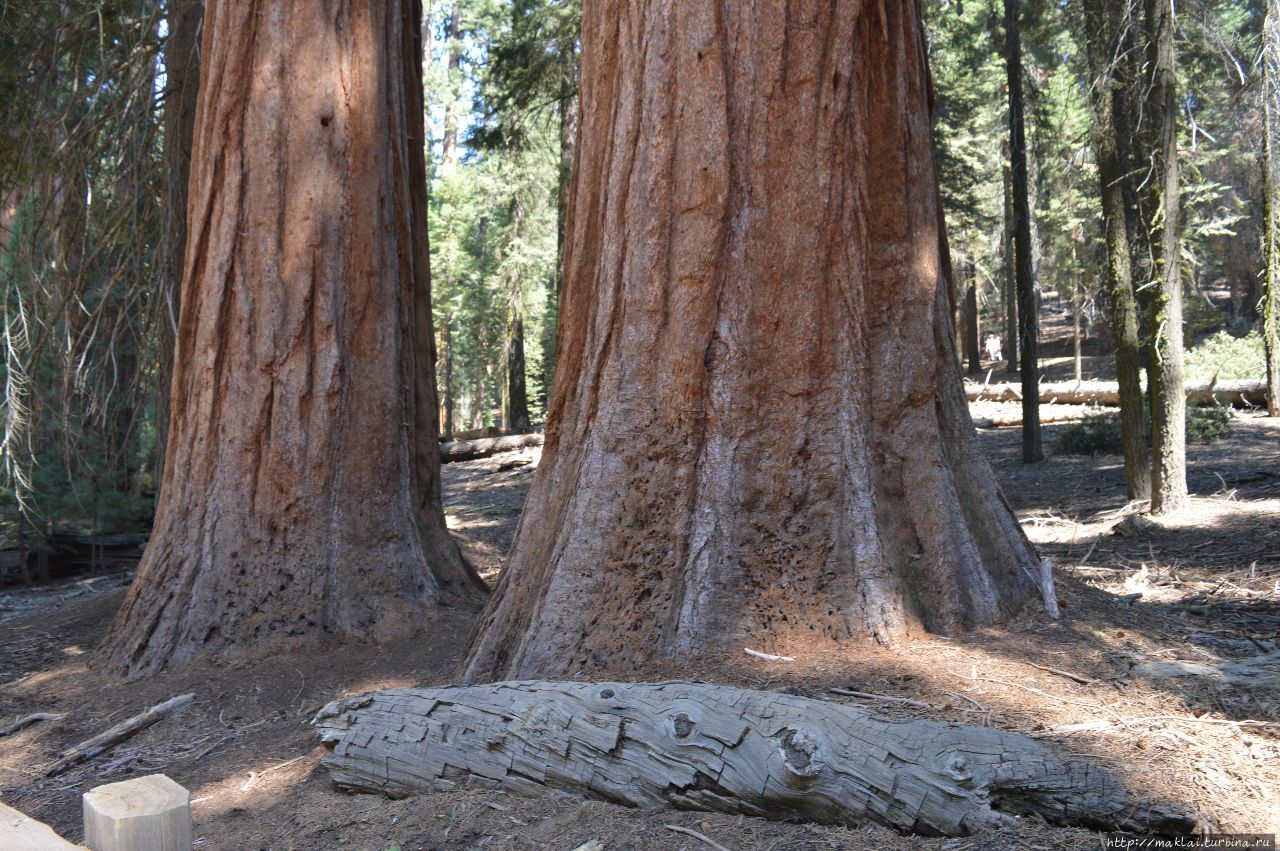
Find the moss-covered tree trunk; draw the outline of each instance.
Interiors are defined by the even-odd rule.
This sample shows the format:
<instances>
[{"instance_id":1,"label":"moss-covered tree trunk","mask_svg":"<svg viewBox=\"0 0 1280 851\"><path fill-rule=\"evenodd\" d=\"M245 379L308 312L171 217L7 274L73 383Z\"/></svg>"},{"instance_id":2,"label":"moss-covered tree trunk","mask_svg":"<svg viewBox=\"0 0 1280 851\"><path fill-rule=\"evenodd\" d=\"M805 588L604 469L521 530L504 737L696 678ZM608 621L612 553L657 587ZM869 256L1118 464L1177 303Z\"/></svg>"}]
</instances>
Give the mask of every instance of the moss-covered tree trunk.
<instances>
[{"instance_id":1,"label":"moss-covered tree trunk","mask_svg":"<svg viewBox=\"0 0 1280 851\"><path fill-rule=\"evenodd\" d=\"M1123 100L1115 95L1123 83L1112 57L1118 55L1121 9L1106 0L1085 0L1085 34L1091 74L1092 143L1098 164L1106 243L1106 269L1117 377L1120 394L1120 412L1127 497L1132 500L1149 500L1151 479L1147 429L1141 380L1142 353L1133 281L1130 210L1125 199L1124 183L1127 171L1122 146L1128 143L1129 128Z\"/></svg>"},{"instance_id":2,"label":"moss-covered tree trunk","mask_svg":"<svg viewBox=\"0 0 1280 851\"><path fill-rule=\"evenodd\" d=\"M497 595L486 611L467 660L466 676L475 679L561 675L695 653L741 653L744 643L763 648L831 647L872 637L887 642L922 628L947 633L1000 620L1026 603L1039 565L975 443L957 363L931 140L929 77L917 3L816 2L753 4L603 0L586 6L583 19L582 118L567 231L559 361L544 454Z\"/></svg>"},{"instance_id":3,"label":"moss-covered tree trunk","mask_svg":"<svg viewBox=\"0 0 1280 851\"><path fill-rule=\"evenodd\" d=\"M1175 19L1172 0L1145 0L1146 113L1150 168L1145 187L1151 198L1148 205L1155 284L1152 288L1150 381L1152 432L1152 470L1151 511L1156 514L1170 513L1185 505L1187 493L1185 465L1185 415L1180 238L1181 220L1180 185L1177 139L1176 60L1174 44Z\"/></svg>"},{"instance_id":4,"label":"moss-covered tree trunk","mask_svg":"<svg viewBox=\"0 0 1280 851\"><path fill-rule=\"evenodd\" d=\"M1268 387L1268 409L1271 416L1280 416L1280 148L1280 37L1280 0L1267 0L1267 12L1265 21L1263 59L1265 132L1265 162L1264 166L1266 213L1263 236L1265 262L1263 315Z\"/></svg>"},{"instance_id":5,"label":"moss-covered tree trunk","mask_svg":"<svg viewBox=\"0 0 1280 851\"><path fill-rule=\"evenodd\" d=\"M324 7L301 0L213 0L206 4L187 249L167 457L154 534L102 652L105 665L115 673L143 673L202 652L221 653L331 637L379 639L410 634L432 604L478 601L483 591L445 530L438 483L437 417L425 222L425 178L420 66L420 5L412 0L367 4L342 0Z\"/></svg>"}]
</instances>

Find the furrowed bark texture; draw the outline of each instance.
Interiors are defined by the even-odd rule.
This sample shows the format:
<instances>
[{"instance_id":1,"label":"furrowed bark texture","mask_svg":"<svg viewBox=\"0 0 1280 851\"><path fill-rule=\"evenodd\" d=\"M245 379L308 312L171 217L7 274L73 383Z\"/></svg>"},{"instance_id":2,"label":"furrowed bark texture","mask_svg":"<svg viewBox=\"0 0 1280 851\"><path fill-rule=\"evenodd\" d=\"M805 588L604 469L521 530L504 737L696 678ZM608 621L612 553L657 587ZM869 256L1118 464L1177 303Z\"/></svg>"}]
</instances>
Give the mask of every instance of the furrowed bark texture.
<instances>
[{"instance_id":1,"label":"furrowed bark texture","mask_svg":"<svg viewBox=\"0 0 1280 851\"><path fill-rule=\"evenodd\" d=\"M1172 807L1137 802L1100 767L1062 760L1031 738L987 727L971 727L925 720L895 721L875 717L860 707L781 694L694 683L657 684L513 682L482 686L376 692L330 703L314 721L332 752L324 761L337 785L399 796L444 787L469 775L521 793L544 787L569 790L648 809L669 807L845 824L869 820L905 831L961 836L1025 813L1037 813L1055 822L1185 833L1194 823Z\"/></svg>"},{"instance_id":2,"label":"furrowed bark texture","mask_svg":"<svg viewBox=\"0 0 1280 851\"><path fill-rule=\"evenodd\" d=\"M411 1L385 3L213 0L206 7L185 274L172 400L171 432L155 532L103 650L108 669L132 675L197 653L328 634L376 639L411 631L427 604L478 601L481 587L446 533L441 506L426 233L418 3Z\"/></svg>"},{"instance_id":3,"label":"furrowed bark texture","mask_svg":"<svg viewBox=\"0 0 1280 851\"><path fill-rule=\"evenodd\" d=\"M1151 399L1152 455L1151 512L1157 514L1171 513L1184 506L1187 499L1185 460L1185 408L1183 362L1183 324L1180 245L1181 227L1180 181L1177 142L1177 117L1174 0L1145 0L1146 60L1149 77L1147 100L1149 149L1152 158L1146 191L1151 195L1149 226L1156 286L1152 288L1152 351L1149 371Z\"/></svg>"},{"instance_id":4,"label":"furrowed bark texture","mask_svg":"<svg viewBox=\"0 0 1280 851\"><path fill-rule=\"evenodd\" d=\"M695 652L738 652L741 646L834 644L870 635L885 642L919 627L945 633L1003 618L1027 600L1038 560L1006 505L974 440L956 359L930 140L928 77L917 5L841 1L762 5L616 0L587 5L583 21L582 118L569 217L556 384L544 453L497 596L483 617L465 671L473 679L549 676Z\"/></svg>"},{"instance_id":5,"label":"furrowed bark texture","mask_svg":"<svg viewBox=\"0 0 1280 851\"><path fill-rule=\"evenodd\" d=\"M165 44L164 143L164 170L163 174L164 212L159 260L162 267L162 316L157 324L158 372L156 379L156 436L157 474L163 476L163 462L168 436L169 402L183 271L187 228L188 189L198 95L200 31L204 4L199 0L171 0L167 17L168 33Z\"/></svg>"},{"instance_id":6,"label":"furrowed bark texture","mask_svg":"<svg viewBox=\"0 0 1280 851\"><path fill-rule=\"evenodd\" d=\"M1280 150L1276 150L1280 143L1280 0L1268 0L1264 34L1263 64L1265 129L1264 134L1264 177L1265 217L1263 239L1265 265L1262 312L1268 398L1268 410L1271 416L1280 416Z\"/></svg>"}]
</instances>

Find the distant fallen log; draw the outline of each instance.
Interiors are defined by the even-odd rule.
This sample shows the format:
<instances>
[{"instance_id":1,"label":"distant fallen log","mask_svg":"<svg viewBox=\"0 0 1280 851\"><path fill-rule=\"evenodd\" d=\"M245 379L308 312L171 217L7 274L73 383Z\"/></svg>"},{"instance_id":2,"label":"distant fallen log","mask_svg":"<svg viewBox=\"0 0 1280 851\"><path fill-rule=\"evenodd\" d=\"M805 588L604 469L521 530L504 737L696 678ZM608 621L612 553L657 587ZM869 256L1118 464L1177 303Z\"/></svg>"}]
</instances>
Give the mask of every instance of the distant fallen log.
<instances>
[{"instance_id":1,"label":"distant fallen log","mask_svg":"<svg viewBox=\"0 0 1280 851\"><path fill-rule=\"evenodd\" d=\"M512 435L471 441L456 440L440 445L440 455L441 463L447 463L474 460L505 452L517 451L525 448L543 445L544 435L534 434Z\"/></svg>"},{"instance_id":2,"label":"distant fallen log","mask_svg":"<svg viewBox=\"0 0 1280 851\"><path fill-rule=\"evenodd\" d=\"M478 686L388 690L335 701L321 710L314 721L331 753L324 762L338 786L399 796L430 789L451 788L463 777L522 793L546 787L577 792L645 808L677 808L838 823L869 820L904 830L955 836L1009 821L1016 814L1037 813L1057 823L1173 833L1190 831L1195 821L1172 806L1141 803L1098 766L1063 759L1031 738L988 727L973 727L925 720L897 721L875 717L861 707L782 694L695 683L654 684L517 682Z\"/></svg>"},{"instance_id":3,"label":"distant fallen log","mask_svg":"<svg viewBox=\"0 0 1280 851\"><path fill-rule=\"evenodd\" d=\"M1266 403L1266 380L1227 381L1190 383L1186 387L1188 403L1198 405L1217 404L1241 406L1260 406ZM1040 402L1046 404L1096 404L1114 406L1119 405L1119 391L1117 382L1084 381L1080 382L1050 383L1040 385ZM1020 401L1022 397L1020 389L1017 385L1003 383L982 386L966 385L966 395L969 401Z\"/></svg>"},{"instance_id":4,"label":"distant fallen log","mask_svg":"<svg viewBox=\"0 0 1280 851\"><path fill-rule=\"evenodd\" d=\"M1100 408L1092 406L1061 404L1042 405L1040 409L1040 421L1042 425L1081 421L1088 415L1098 412ZM1020 426L1022 422L1022 414L1020 408L1011 410L992 412L987 416L973 416L973 422L976 428L994 428Z\"/></svg>"}]
</instances>

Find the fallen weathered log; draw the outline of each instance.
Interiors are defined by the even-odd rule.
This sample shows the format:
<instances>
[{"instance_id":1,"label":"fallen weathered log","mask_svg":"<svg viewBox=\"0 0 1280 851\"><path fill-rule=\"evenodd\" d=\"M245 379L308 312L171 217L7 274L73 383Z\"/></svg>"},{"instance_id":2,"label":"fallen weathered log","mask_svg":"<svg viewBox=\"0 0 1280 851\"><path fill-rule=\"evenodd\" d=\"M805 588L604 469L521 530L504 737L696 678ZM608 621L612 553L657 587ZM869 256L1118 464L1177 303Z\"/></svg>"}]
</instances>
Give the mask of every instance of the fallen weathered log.
<instances>
[{"instance_id":1,"label":"fallen weathered log","mask_svg":"<svg viewBox=\"0 0 1280 851\"><path fill-rule=\"evenodd\" d=\"M46 776L53 776L72 766L93 758L131 737L138 732L150 726L170 712L188 705L194 700L194 694L185 694L171 698L117 724L102 733L82 742L65 752L46 772Z\"/></svg>"},{"instance_id":2,"label":"fallen weathered log","mask_svg":"<svg viewBox=\"0 0 1280 851\"><path fill-rule=\"evenodd\" d=\"M541 446L544 440L543 434L533 434L513 435L472 441L456 440L440 445L440 455L441 463L445 463L474 460L505 452L517 451L528 447Z\"/></svg>"},{"instance_id":3,"label":"fallen weathered log","mask_svg":"<svg viewBox=\"0 0 1280 851\"><path fill-rule=\"evenodd\" d=\"M1089 415L1110 409L1091 405L1043 404L1040 409L1040 421L1042 425L1080 421ZM993 411L986 415L972 417L975 428L992 428L1020 426L1022 422L1022 413L1020 407L1007 411Z\"/></svg>"},{"instance_id":4,"label":"fallen weathered log","mask_svg":"<svg viewBox=\"0 0 1280 851\"><path fill-rule=\"evenodd\" d=\"M1266 404L1266 382L1261 379L1190 383L1185 386L1188 404L1204 405L1211 404L1257 406ZM1119 391L1117 382L1083 381L1079 382L1049 383L1040 385L1040 399L1041 403L1119 405ZM1019 386L1008 384L974 385L966 385L966 395L969 401L1020 401L1022 397Z\"/></svg>"},{"instance_id":5,"label":"fallen weathered log","mask_svg":"<svg viewBox=\"0 0 1280 851\"><path fill-rule=\"evenodd\" d=\"M323 708L314 720L332 753L324 760L338 786L402 796L421 790L445 788L468 776L515 791L533 791L540 786L581 792L644 808L674 807L779 818L801 817L835 824L870 820L905 830L959 836L1023 813L1038 813L1055 822L1176 833L1189 831L1195 821L1174 807L1137 801L1100 767L1062 759L1033 739L992 728L963 726L926 720L898 721L875 717L862 708L783 694L692 683L657 684L514 682L480 686L389 690L336 701Z\"/></svg>"}]
</instances>

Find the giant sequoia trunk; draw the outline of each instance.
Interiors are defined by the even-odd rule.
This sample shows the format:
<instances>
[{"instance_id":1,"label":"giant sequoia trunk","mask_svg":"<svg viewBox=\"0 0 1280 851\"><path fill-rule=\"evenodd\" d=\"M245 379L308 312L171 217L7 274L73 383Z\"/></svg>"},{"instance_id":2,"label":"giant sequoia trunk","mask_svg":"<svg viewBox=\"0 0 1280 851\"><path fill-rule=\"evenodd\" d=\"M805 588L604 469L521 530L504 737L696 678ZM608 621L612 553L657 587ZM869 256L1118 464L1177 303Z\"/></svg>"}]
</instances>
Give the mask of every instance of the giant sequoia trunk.
<instances>
[{"instance_id":1,"label":"giant sequoia trunk","mask_svg":"<svg viewBox=\"0 0 1280 851\"><path fill-rule=\"evenodd\" d=\"M320 635L382 638L412 630L428 604L477 601L481 587L445 530L439 495L436 408L427 258L418 6L417 2L315 4L298 0L211 0L205 10L202 77L192 169L189 237L172 396L171 433L154 535L103 651L113 671L133 674L199 653Z\"/></svg>"},{"instance_id":2,"label":"giant sequoia trunk","mask_svg":"<svg viewBox=\"0 0 1280 851\"><path fill-rule=\"evenodd\" d=\"M733 4L604 0L586 6L583 24L582 119L568 223L557 373L545 450L497 596L483 617L465 669L471 679L558 674L692 652L740 652L743 642L779 648L832 645L871 636L886 641L918 628L947 632L999 620L1026 601L1037 562L974 442L956 359L930 143L929 82L917 3Z\"/></svg>"}]
</instances>

